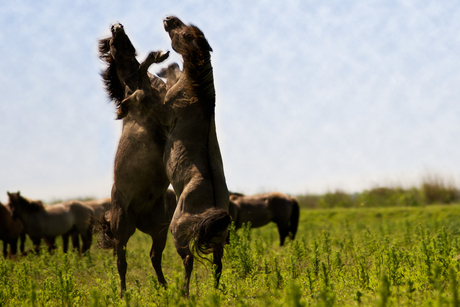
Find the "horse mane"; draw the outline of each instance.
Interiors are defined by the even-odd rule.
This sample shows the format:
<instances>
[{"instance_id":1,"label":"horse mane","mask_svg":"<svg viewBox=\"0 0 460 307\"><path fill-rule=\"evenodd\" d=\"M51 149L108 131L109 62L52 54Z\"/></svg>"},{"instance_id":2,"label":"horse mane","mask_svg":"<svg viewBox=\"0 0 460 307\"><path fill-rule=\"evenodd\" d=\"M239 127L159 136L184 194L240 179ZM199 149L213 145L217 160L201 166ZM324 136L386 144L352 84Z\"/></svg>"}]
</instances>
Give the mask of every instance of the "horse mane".
<instances>
[{"instance_id":1,"label":"horse mane","mask_svg":"<svg viewBox=\"0 0 460 307\"><path fill-rule=\"evenodd\" d=\"M109 38L99 39L99 57L106 65L107 63L107 68L101 72L102 79L111 101L113 101L118 110L119 106L120 108L121 103L125 97L125 89L122 82L119 78L118 73L116 66L116 62L111 52L110 44L113 37L107 37ZM136 53L134 46L126 35L124 42L128 45L128 49L131 49L135 57Z\"/></svg>"},{"instance_id":2,"label":"horse mane","mask_svg":"<svg viewBox=\"0 0 460 307\"><path fill-rule=\"evenodd\" d=\"M124 89L122 84L118 76L115 61L110 51L110 42L111 38L107 38L99 40L99 57L104 63L108 65L106 69L101 72L101 76L107 92L110 98L118 109L121 104L121 102L124 98Z\"/></svg>"},{"instance_id":3,"label":"horse mane","mask_svg":"<svg viewBox=\"0 0 460 307\"><path fill-rule=\"evenodd\" d=\"M45 209L43 204L42 201L38 200L31 200L22 196L18 193L13 193L9 194L10 196L10 202L19 203L22 209L29 212L33 213L38 212Z\"/></svg>"}]
</instances>

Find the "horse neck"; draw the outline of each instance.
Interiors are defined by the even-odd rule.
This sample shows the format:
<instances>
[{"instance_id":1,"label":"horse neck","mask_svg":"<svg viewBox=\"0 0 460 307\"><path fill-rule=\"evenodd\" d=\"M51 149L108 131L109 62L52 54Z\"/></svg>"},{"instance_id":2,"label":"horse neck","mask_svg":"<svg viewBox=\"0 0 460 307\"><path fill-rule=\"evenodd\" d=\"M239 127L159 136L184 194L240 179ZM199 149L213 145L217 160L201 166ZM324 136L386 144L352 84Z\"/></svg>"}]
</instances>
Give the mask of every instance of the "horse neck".
<instances>
[{"instance_id":1,"label":"horse neck","mask_svg":"<svg viewBox=\"0 0 460 307\"><path fill-rule=\"evenodd\" d=\"M184 73L187 77L187 80L191 89L193 95L202 103L209 107L213 114L214 113L215 99L215 91L213 77L213 71L210 59L210 56L206 56L206 57L202 59L194 60L188 59L184 61Z\"/></svg>"},{"instance_id":2,"label":"horse neck","mask_svg":"<svg viewBox=\"0 0 460 307\"><path fill-rule=\"evenodd\" d=\"M18 213L17 217L22 223L25 230L29 233L35 233L37 228L37 225L39 225L39 218L38 214L42 212L42 209L38 212L29 212L28 210L24 210L24 208Z\"/></svg>"},{"instance_id":3,"label":"horse neck","mask_svg":"<svg viewBox=\"0 0 460 307\"><path fill-rule=\"evenodd\" d=\"M115 63L118 77L120 81L127 89L125 89L125 97L130 94L134 92L138 87L139 83L138 69L139 65L138 61L134 58L132 59L126 59L116 60Z\"/></svg>"}]
</instances>

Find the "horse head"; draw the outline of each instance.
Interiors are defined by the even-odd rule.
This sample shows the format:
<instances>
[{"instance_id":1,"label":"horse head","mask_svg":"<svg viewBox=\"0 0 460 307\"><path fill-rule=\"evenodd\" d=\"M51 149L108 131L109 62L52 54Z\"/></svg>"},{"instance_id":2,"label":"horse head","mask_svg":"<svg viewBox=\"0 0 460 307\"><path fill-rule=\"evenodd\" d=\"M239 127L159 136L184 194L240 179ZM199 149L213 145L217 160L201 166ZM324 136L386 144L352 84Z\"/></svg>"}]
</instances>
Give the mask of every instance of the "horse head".
<instances>
[{"instance_id":1,"label":"horse head","mask_svg":"<svg viewBox=\"0 0 460 307\"><path fill-rule=\"evenodd\" d=\"M20 195L20 191L16 192L18 193L13 193L7 192L9 198L9 202L8 206L10 207L13 219L15 220L23 213L32 213L37 212L44 209L43 203L40 201L32 201Z\"/></svg>"},{"instance_id":2,"label":"horse head","mask_svg":"<svg viewBox=\"0 0 460 307\"><path fill-rule=\"evenodd\" d=\"M200 29L193 25L185 25L181 20L174 16L169 16L164 19L164 27L170 36L173 49L184 57L194 57L198 56L201 57L207 53L209 55L212 50L203 33Z\"/></svg>"},{"instance_id":3,"label":"horse head","mask_svg":"<svg viewBox=\"0 0 460 307\"><path fill-rule=\"evenodd\" d=\"M111 30L112 36L110 37L99 40L99 58L108 65L107 69L102 72L101 74L106 90L108 93L110 98L115 104L118 109L126 94L130 94L137 88L137 74L132 74L132 72L137 70L139 64L136 59L136 51L128 36L125 33L123 25L119 23L112 25Z\"/></svg>"},{"instance_id":4,"label":"horse head","mask_svg":"<svg viewBox=\"0 0 460 307\"><path fill-rule=\"evenodd\" d=\"M8 205L11 211L12 216L13 220L17 220L19 212L20 212L21 208L22 198L19 191L16 193L11 193L7 191L7 194L9 198L9 201Z\"/></svg>"}]
</instances>

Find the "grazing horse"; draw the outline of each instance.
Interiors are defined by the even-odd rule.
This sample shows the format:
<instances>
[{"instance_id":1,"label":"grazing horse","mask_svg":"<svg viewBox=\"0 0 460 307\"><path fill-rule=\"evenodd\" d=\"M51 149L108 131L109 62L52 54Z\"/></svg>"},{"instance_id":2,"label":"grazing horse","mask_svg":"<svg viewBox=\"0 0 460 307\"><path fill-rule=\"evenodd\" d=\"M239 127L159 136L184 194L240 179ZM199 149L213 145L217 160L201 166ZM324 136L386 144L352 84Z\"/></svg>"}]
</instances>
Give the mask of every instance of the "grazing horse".
<instances>
[{"instance_id":1,"label":"grazing horse","mask_svg":"<svg viewBox=\"0 0 460 307\"><path fill-rule=\"evenodd\" d=\"M0 238L3 242L3 254L5 258L10 258L15 257L17 253L17 249L18 239L20 239L20 250L22 254L24 251L25 233L21 221L17 220L13 220L11 211L10 211L9 207L4 205L0 202ZM11 247L8 253L8 245Z\"/></svg>"},{"instance_id":2,"label":"grazing horse","mask_svg":"<svg viewBox=\"0 0 460 307\"><path fill-rule=\"evenodd\" d=\"M164 26L170 37L173 49L182 56L184 63L183 71L178 81L166 92L165 103L169 112L163 123L169 127L164 154L167 175L176 193L178 202L171 224L171 228L176 249L182 259L185 270L185 282L183 290L188 295L194 257L213 252L213 263L216 267L216 287L218 285L222 267L221 260L231 218L228 212L229 196L224 174L223 165L215 129L215 93L210 55L212 50L202 32L193 25L187 26L176 17L167 17L164 21Z\"/></svg>"},{"instance_id":3,"label":"grazing horse","mask_svg":"<svg viewBox=\"0 0 460 307\"><path fill-rule=\"evenodd\" d=\"M97 224L101 219L101 218L105 213L105 212L110 210L111 206L111 198L100 198L102 199L97 199L86 201L81 201L84 205L89 206L93 211L93 218L92 218L94 225L92 225L94 230L98 229Z\"/></svg>"},{"instance_id":4,"label":"grazing horse","mask_svg":"<svg viewBox=\"0 0 460 307\"><path fill-rule=\"evenodd\" d=\"M85 252L90 248L92 239L91 224L93 210L77 201L70 201L46 206L40 201L30 200L20 195L20 192L14 193L7 192L9 199L9 205L12 211L13 219L19 219L22 223L26 232L31 239L35 247L36 252L39 252L39 247L42 238L52 243L47 243L50 250L55 237L62 235L64 243L64 252L67 252L68 237L71 232L76 231L82 238L83 243L81 253Z\"/></svg>"},{"instance_id":5,"label":"grazing horse","mask_svg":"<svg viewBox=\"0 0 460 307\"><path fill-rule=\"evenodd\" d=\"M135 49L125 32L121 24L114 24L111 30L113 36L100 40L99 45L100 56L108 66L102 74L106 89L117 108L117 119L123 119L123 128L115 158L114 167L114 181L111 197L110 224L104 223L100 236L100 245L105 248L114 248L117 255L117 266L120 279L121 297L126 289L126 274L127 270L126 251L126 246L129 239L137 229L151 236L153 242L150 252L150 258L160 284L165 286L166 282L161 267L162 253L165 247L168 227L171 219L169 215L166 191L170 183L166 175L163 159L166 135L163 127L160 122L159 117L162 112L164 96L166 92L166 86L163 80L148 73L147 69L151 64L161 62L168 57L169 53L155 52L150 53L145 61L141 64L137 61Z\"/></svg>"},{"instance_id":6,"label":"grazing horse","mask_svg":"<svg viewBox=\"0 0 460 307\"><path fill-rule=\"evenodd\" d=\"M275 192L251 196L247 196L239 193L230 193L230 202L229 211L234 221L236 229L241 228L243 224L250 222L252 228L256 228L261 227L271 222L276 223L280 238L280 246L283 246L287 236L294 240L297 231L299 219L299 206L296 198L280 193Z\"/></svg>"}]
</instances>

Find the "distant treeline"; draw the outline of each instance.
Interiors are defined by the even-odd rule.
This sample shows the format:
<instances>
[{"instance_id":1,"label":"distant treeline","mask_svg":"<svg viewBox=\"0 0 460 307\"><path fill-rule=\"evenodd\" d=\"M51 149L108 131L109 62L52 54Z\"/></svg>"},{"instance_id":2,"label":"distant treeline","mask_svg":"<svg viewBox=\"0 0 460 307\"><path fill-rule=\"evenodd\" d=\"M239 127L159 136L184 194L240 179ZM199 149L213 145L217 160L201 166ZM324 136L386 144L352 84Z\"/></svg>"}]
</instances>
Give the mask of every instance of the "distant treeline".
<instances>
[{"instance_id":1,"label":"distant treeline","mask_svg":"<svg viewBox=\"0 0 460 307\"><path fill-rule=\"evenodd\" d=\"M318 208L346 208L369 207L417 206L422 206L434 204L447 204L460 202L460 189L456 187L452 180L446 180L438 176L429 176L423 179L422 184L418 187L405 188L399 187L377 187L358 193L349 193L339 190L321 195L297 195L299 205L303 208L315 209Z\"/></svg>"}]
</instances>

